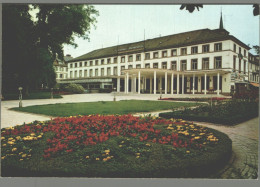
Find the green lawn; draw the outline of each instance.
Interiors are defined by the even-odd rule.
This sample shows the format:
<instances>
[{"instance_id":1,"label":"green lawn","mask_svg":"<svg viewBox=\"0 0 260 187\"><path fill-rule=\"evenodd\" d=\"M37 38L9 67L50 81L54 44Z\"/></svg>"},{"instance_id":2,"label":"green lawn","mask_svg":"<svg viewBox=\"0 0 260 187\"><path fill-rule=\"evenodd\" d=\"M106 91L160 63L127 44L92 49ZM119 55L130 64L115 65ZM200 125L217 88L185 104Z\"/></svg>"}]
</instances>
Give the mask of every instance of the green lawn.
<instances>
[{"instance_id":1,"label":"green lawn","mask_svg":"<svg viewBox=\"0 0 260 187\"><path fill-rule=\"evenodd\" d=\"M59 116L63 117L68 116L82 115L97 114L123 114L143 112L157 111L162 110L166 110L170 109L184 106L185 107L189 107L199 105L198 103L191 103L175 102L153 101L129 100L125 100L123 101L119 101L115 102L111 101L89 102L81 103L76 103L54 104L31 106L20 108L12 108L13 110L27 112L52 116Z\"/></svg>"}]
</instances>

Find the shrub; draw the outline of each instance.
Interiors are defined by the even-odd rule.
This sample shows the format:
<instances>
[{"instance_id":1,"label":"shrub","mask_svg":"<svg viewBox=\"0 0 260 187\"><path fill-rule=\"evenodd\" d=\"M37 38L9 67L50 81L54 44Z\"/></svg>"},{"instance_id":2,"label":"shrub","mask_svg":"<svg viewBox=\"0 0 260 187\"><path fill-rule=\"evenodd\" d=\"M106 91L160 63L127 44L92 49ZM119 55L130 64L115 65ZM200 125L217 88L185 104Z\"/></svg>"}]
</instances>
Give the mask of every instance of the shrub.
<instances>
[{"instance_id":1,"label":"shrub","mask_svg":"<svg viewBox=\"0 0 260 187\"><path fill-rule=\"evenodd\" d=\"M51 121L41 122L37 122L9 128L1 129L2 145L1 154L2 158L2 176L44 176L105 177L196 177L205 177L214 172L225 164L229 159L231 152L231 140L224 134L218 131L183 121L174 119L168 120L151 117L145 117L141 118L130 115L116 116L108 116L93 115L89 116L79 116L63 118L56 118Z\"/></svg>"},{"instance_id":2,"label":"shrub","mask_svg":"<svg viewBox=\"0 0 260 187\"><path fill-rule=\"evenodd\" d=\"M182 111L175 111L166 113L162 113L158 115L161 117L168 118L180 118L193 121L200 121L216 123L231 125L237 124L237 123L245 121L258 116L258 103L253 101L245 100L231 100L233 101L219 102L215 103L212 105L202 105L196 108L192 109L188 109L186 108Z\"/></svg>"},{"instance_id":3,"label":"shrub","mask_svg":"<svg viewBox=\"0 0 260 187\"><path fill-rule=\"evenodd\" d=\"M77 84L70 83L69 85L68 83L68 85L64 87L64 91L73 93L80 94L84 92L84 89L81 85Z\"/></svg>"}]
</instances>

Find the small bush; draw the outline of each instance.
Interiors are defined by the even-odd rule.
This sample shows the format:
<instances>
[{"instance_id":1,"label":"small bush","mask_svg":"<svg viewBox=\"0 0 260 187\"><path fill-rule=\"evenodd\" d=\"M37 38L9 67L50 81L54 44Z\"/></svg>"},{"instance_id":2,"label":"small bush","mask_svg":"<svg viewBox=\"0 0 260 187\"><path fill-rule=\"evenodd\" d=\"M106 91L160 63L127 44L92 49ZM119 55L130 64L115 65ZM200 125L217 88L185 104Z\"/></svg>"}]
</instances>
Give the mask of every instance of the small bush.
<instances>
[{"instance_id":1,"label":"small bush","mask_svg":"<svg viewBox=\"0 0 260 187\"><path fill-rule=\"evenodd\" d=\"M79 84L75 84L71 83L72 84L68 84L66 87L65 85L64 91L73 93L80 94L84 92L84 88L80 85Z\"/></svg>"}]
</instances>

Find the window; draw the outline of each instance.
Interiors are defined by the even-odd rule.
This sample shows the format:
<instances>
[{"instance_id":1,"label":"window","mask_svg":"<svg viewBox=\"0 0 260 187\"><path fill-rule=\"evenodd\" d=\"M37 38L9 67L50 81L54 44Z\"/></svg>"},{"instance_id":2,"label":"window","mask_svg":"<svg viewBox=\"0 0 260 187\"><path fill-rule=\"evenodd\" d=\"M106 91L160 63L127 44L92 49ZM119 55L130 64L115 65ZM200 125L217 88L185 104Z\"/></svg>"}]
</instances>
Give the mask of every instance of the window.
<instances>
[{"instance_id":1,"label":"window","mask_svg":"<svg viewBox=\"0 0 260 187\"><path fill-rule=\"evenodd\" d=\"M77 63L76 62L74 67L76 68L77 67Z\"/></svg>"},{"instance_id":2,"label":"window","mask_svg":"<svg viewBox=\"0 0 260 187\"><path fill-rule=\"evenodd\" d=\"M198 52L198 47L196 45L195 47L191 47L191 54L197 54Z\"/></svg>"},{"instance_id":3,"label":"window","mask_svg":"<svg viewBox=\"0 0 260 187\"><path fill-rule=\"evenodd\" d=\"M187 53L187 48L181 48L181 55L186 55Z\"/></svg>"},{"instance_id":4,"label":"window","mask_svg":"<svg viewBox=\"0 0 260 187\"><path fill-rule=\"evenodd\" d=\"M89 77L92 77L93 75L93 70L91 69L89 73Z\"/></svg>"},{"instance_id":5,"label":"window","mask_svg":"<svg viewBox=\"0 0 260 187\"><path fill-rule=\"evenodd\" d=\"M111 59L109 57L107 60L107 64L111 64Z\"/></svg>"},{"instance_id":6,"label":"window","mask_svg":"<svg viewBox=\"0 0 260 187\"><path fill-rule=\"evenodd\" d=\"M79 77L82 77L82 70L80 70L79 73Z\"/></svg>"},{"instance_id":7,"label":"window","mask_svg":"<svg viewBox=\"0 0 260 187\"><path fill-rule=\"evenodd\" d=\"M98 62L98 60L95 60L95 65L99 65Z\"/></svg>"},{"instance_id":8,"label":"window","mask_svg":"<svg viewBox=\"0 0 260 187\"><path fill-rule=\"evenodd\" d=\"M146 65L145 63L145 68L150 68L150 64L148 62Z\"/></svg>"},{"instance_id":9,"label":"window","mask_svg":"<svg viewBox=\"0 0 260 187\"><path fill-rule=\"evenodd\" d=\"M133 69L133 67L134 66L130 65L129 64L128 69Z\"/></svg>"},{"instance_id":10,"label":"window","mask_svg":"<svg viewBox=\"0 0 260 187\"><path fill-rule=\"evenodd\" d=\"M60 74L60 78L63 78L63 74Z\"/></svg>"},{"instance_id":11,"label":"window","mask_svg":"<svg viewBox=\"0 0 260 187\"><path fill-rule=\"evenodd\" d=\"M173 49L172 51L171 49L171 56L177 56L177 49Z\"/></svg>"},{"instance_id":12,"label":"window","mask_svg":"<svg viewBox=\"0 0 260 187\"><path fill-rule=\"evenodd\" d=\"M162 57L167 57L167 51L162 51Z\"/></svg>"},{"instance_id":13,"label":"window","mask_svg":"<svg viewBox=\"0 0 260 187\"><path fill-rule=\"evenodd\" d=\"M202 48L202 52L205 53L209 52L209 45L203 45Z\"/></svg>"},{"instance_id":14,"label":"window","mask_svg":"<svg viewBox=\"0 0 260 187\"><path fill-rule=\"evenodd\" d=\"M173 70L177 70L177 62L176 61L172 61L171 64L171 69Z\"/></svg>"},{"instance_id":15,"label":"window","mask_svg":"<svg viewBox=\"0 0 260 187\"><path fill-rule=\"evenodd\" d=\"M77 72L76 70L74 73L74 76L75 78L78 77Z\"/></svg>"},{"instance_id":16,"label":"window","mask_svg":"<svg viewBox=\"0 0 260 187\"><path fill-rule=\"evenodd\" d=\"M121 63L125 63L125 57L123 55L121 58Z\"/></svg>"},{"instance_id":17,"label":"window","mask_svg":"<svg viewBox=\"0 0 260 187\"><path fill-rule=\"evenodd\" d=\"M122 72L125 68L125 66L121 66L121 75L123 75L123 72Z\"/></svg>"},{"instance_id":18,"label":"window","mask_svg":"<svg viewBox=\"0 0 260 187\"><path fill-rule=\"evenodd\" d=\"M204 70L208 70L209 68L209 58L203 58L202 61L202 69Z\"/></svg>"},{"instance_id":19,"label":"window","mask_svg":"<svg viewBox=\"0 0 260 187\"><path fill-rule=\"evenodd\" d=\"M70 78L74 77L73 76L72 73L74 72L70 71Z\"/></svg>"},{"instance_id":20,"label":"window","mask_svg":"<svg viewBox=\"0 0 260 187\"><path fill-rule=\"evenodd\" d=\"M187 61L186 60L182 60L181 63L181 71L187 70Z\"/></svg>"},{"instance_id":21,"label":"window","mask_svg":"<svg viewBox=\"0 0 260 187\"><path fill-rule=\"evenodd\" d=\"M167 69L167 62L162 62L162 69Z\"/></svg>"},{"instance_id":22,"label":"window","mask_svg":"<svg viewBox=\"0 0 260 187\"><path fill-rule=\"evenodd\" d=\"M104 65L104 59L101 60L101 65Z\"/></svg>"},{"instance_id":23,"label":"window","mask_svg":"<svg viewBox=\"0 0 260 187\"><path fill-rule=\"evenodd\" d=\"M128 62L133 62L133 56L131 55L129 56L128 57Z\"/></svg>"},{"instance_id":24,"label":"window","mask_svg":"<svg viewBox=\"0 0 260 187\"><path fill-rule=\"evenodd\" d=\"M233 69L235 72L236 68L236 56L234 54L233 59Z\"/></svg>"},{"instance_id":25,"label":"window","mask_svg":"<svg viewBox=\"0 0 260 187\"><path fill-rule=\"evenodd\" d=\"M219 69L222 68L222 57L215 57L214 60L215 60L214 67L215 69Z\"/></svg>"},{"instance_id":26,"label":"window","mask_svg":"<svg viewBox=\"0 0 260 187\"><path fill-rule=\"evenodd\" d=\"M104 68L101 68L101 76L104 76Z\"/></svg>"},{"instance_id":27,"label":"window","mask_svg":"<svg viewBox=\"0 0 260 187\"><path fill-rule=\"evenodd\" d=\"M145 53L145 59L150 59L150 53Z\"/></svg>"},{"instance_id":28,"label":"window","mask_svg":"<svg viewBox=\"0 0 260 187\"><path fill-rule=\"evenodd\" d=\"M153 54L153 58L158 58L158 52L154 52Z\"/></svg>"},{"instance_id":29,"label":"window","mask_svg":"<svg viewBox=\"0 0 260 187\"><path fill-rule=\"evenodd\" d=\"M191 62L191 69L193 70L197 70L198 68L198 63L197 59L192 59Z\"/></svg>"},{"instance_id":30,"label":"window","mask_svg":"<svg viewBox=\"0 0 260 187\"><path fill-rule=\"evenodd\" d=\"M136 61L141 61L141 54L137 54L136 57Z\"/></svg>"},{"instance_id":31,"label":"window","mask_svg":"<svg viewBox=\"0 0 260 187\"><path fill-rule=\"evenodd\" d=\"M109 68L111 67L107 68L107 76L110 76L111 74L111 68Z\"/></svg>"},{"instance_id":32,"label":"window","mask_svg":"<svg viewBox=\"0 0 260 187\"><path fill-rule=\"evenodd\" d=\"M116 56L113 60L114 63L117 63L117 58Z\"/></svg>"},{"instance_id":33,"label":"window","mask_svg":"<svg viewBox=\"0 0 260 187\"><path fill-rule=\"evenodd\" d=\"M244 59L244 75L246 72L246 61Z\"/></svg>"},{"instance_id":34,"label":"window","mask_svg":"<svg viewBox=\"0 0 260 187\"><path fill-rule=\"evenodd\" d=\"M82 62L80 62L79 65L79 67L82 67Z\"/></svg>"},{"instance_id":35,"label":"window","mask_svg":"<svg viewBox=\"0 0 260 187\"><path fill-rule=\"evenodd\" d=\"M87 61L85 61L85 66L87 66Z\"/></svg>"},{"instance_id":36,"label":"window","mask_svg":"<svg viewBox=\"0 0 260 187\"><path fill-rule=\"evenodd\" d=\"M215 46L215 49L213 50L217 51L221 51L222 49L222 43L217 43L213 46Z\"/></svg>"},{"instance_id":37,"label":"window","mask_svg":"<svg viewBox=\"0 0 260 187\"><path fill-rule=\"evenodd\" d=\"M239 54L241 54L241 47L239 47Z\"/></svg>"},{"instance_id":38,"label":"window","mask_svg":"<svg viewBox=\"0 0 260 187\"><path fill-rule=\"evenodd\" d=\"M114 75L118 75L117 68L118 67L114 67L114 73L113 71Z\"/></svg>"},{"instance_id":39,"label":"window","mask_svg":"<svg viewBox=\"0 0 260 187\"><path fill-rule=\"evenodd\" d=\"M136 69L140 69L141 67L141 65L139 63L137 66L136 64Z\"/></svg>"},{"instance_id":40,"label":"window","mask_svg":"<svg viewBox=\"0 0 260 187\"><path fill-rule=\"evenodd\" d=\"M93 61L90 61L90 66L93 66Z\"/></svg>"},{"instance_id":41,"label":"window","mask_svg":"<svg viewBox=\"0 0 260 187\"><path fill-rule=\"evenodd\" d=\"M233 51L236 52L236 44L234 44L233 47Z\"/></svg>"},{"instance_id":42,"label":"window","mask_svg":"<svg viewBox=\"0 0 260 187\"><path fill-rule=\"evenodd\" d=\"M98 76L98 69L95 69L95 76Z\"/></svg>"},{"instance_id":43,"label":"window","mask_svg":"<svg viewBox=\"0 0 260 187\"><path fill-rule=\"evenodd\" d=\"M71 62L70 67L71 69L73 65L73 64Z\"/></svg>"},{"instance_id":44,"label":"window","mask_svg":"<svg viewBox=\"0 0 260 187\"><path fill-rule=\"evenodd\" d=\"M244 50L244 57L246 57L246 50Z\"/></svg>"},{"instance_id":45,"label":"window","mask_svg":"<svg viewBox=\"0 0 260 187\"><path fill-rule=\"evenodd\" d=\"M87 70L84 70L84 77L87 77Z\"/></svg>"},{"instance_id":46,"label":"window","mask_svg":"<svg viewBox=\"0 0 260 187\"><path fill-rule=\"evenodd\" d=\"M153 63L153 68L158 68L158 63Z\"/></svg>"}]
</instances>

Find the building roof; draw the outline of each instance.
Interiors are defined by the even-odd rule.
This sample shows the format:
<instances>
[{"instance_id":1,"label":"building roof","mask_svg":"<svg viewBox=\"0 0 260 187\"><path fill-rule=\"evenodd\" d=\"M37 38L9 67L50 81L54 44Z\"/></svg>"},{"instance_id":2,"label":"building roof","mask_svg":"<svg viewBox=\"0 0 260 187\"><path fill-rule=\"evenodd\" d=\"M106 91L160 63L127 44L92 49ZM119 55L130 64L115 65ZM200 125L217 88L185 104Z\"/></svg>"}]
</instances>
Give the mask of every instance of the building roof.
<instances>
[{"instance_id":1,"label":"building roof","mask_svg":"<svg viewBox=\"0 0 260 187\"><path fill-rule=\"evenodd\" d=\"M72 62L102 58L108 57L128 54L141 52L145 51L149 51L165 49L172 48L182 47L204 43L220 41L226 40L230 39L238 43L246 49L251 49L248 46L233 36L228 34L230 33L224 29L217 29L213 30L207 29L198 30L165 36L147 40L115 46L99 49L95 50L83 55L68 61L68 62Z\"/></svg>"},{"instance_id":2,"label":"building roof","mask_svg":"<svg viewBox=\"0 0 260 187\"><path fill-rule=\"evenodd\" d=\"M74 58L69 55L65 55L67 56L64 56L64 61L66 62L73 59Z\"/></svg>"}]
</instances>

